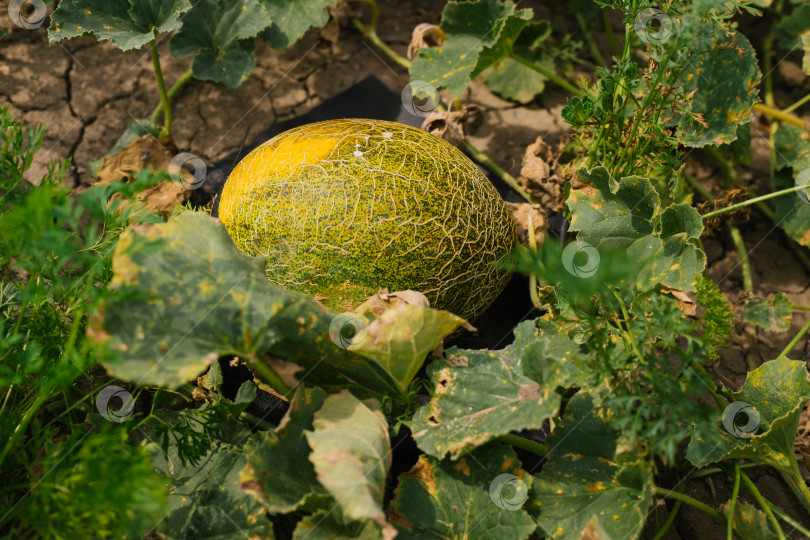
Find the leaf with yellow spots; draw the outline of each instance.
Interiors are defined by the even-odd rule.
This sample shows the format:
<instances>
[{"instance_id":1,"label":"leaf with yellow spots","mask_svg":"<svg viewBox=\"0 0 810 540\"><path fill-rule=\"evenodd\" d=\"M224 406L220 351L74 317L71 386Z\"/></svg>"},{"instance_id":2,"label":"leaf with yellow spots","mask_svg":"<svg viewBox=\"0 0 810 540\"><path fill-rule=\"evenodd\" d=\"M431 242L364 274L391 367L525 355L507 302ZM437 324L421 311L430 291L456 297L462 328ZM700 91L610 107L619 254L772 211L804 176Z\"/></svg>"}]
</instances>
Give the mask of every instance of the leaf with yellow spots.
<instances>
[{"instance_id":1,"label":"leaf with yellow spots","mask_svg":"<svg viewBox=\"0 0 810 540\"><path fill-rule=\"evenodd\" d=\"M595 409L591 396L580 391L569 402L561 424L549 437L546 443L550 451L541 473L536 476L526 508L535 518L541 530L550 538L566 540L580 540L588 527L600 531L604 538L621 538L630 540L640 535L652 497L653 476L650 463L633 454L618 454L620 433L610 428Z\"/></svg>"},{"instance_id":2,"label":"leaf with yellow spots","mask_svg":"<svg viewBox=\"0 0 810 540\"><path fill-rule=\"evenodd\" d=\"M784 293L778 293L770 300L758 298L751 298L745 304L743 319L747 323L761 326L765 331L780 332L785 332L789 330L792 316L792 304Z\"/></svg>"},{"instance_id":3,"label":"leaf with yellow spots","mask_svg":"<svg viewBox=\"0 0 810 540\"><path fill-rule=\"evenodd\" d=\"M312 464L308 459L310 449L304 436L305 431L312 429L313 414L323 405L325 394L320 388L302 390L297 392L287 413L286 420L276 430L256 433L245 445L246 465L241 474L242 490L252 494L271 514L289 513L306 505L319 504L329 499L329 495L318 482Z\"/></svg>"},{"instance_id":4,"label":"leaf with yellow spots","mask_svg":"<svg viewBox=\"0 0 810 540\"><path fill-rule=\"evenodd\" d=\"M181 16L191 8L191 0L62 0L52 15L52 24L48 32L51 43L88 34L94 34L99 40L110 39L113 44L123 50L138 48L150 42L154 37L154 31L163 32L178 30L182 25Z\"/></svg>"},{"instance_id":5,"label":"leaf with yellow spots","mask_svg":"<svg viewBox=\"0 0 810 540\"><path fill-rule=\"evenodd\" d=\"M765 363L749 374L740 392L734 394L734 402L729 405L722 414L717 413L717 422L709 432L693 434L685 456L694 465L700 467L731 458L751 459L772 464L782 469L790 468L793 457L793 443L798 427L799 418L805 404L810 397L810 382L805 363L784 358L779 358Z\"/></svg>"},{"instance_id":6,"label":"leaf with yellow spots","mask_svg":"<svg viewBox=\"0 0 810 540\"><path fill-rule=\"evenodd\" d=\"M464 321L451 313L409 304L375 316L364 307L356 314L342 314L344 327L347 319L366 325L357 344L331 333L338 316L309 296L271 285L265 276L265 259L246 255L236 247L222 224L207 215L191 212L179 214L168 222L125 232L114 251L112 288L138 294L116 295L93 317L87 334L104 343L119 357L104 364L117 377L142 384L177 387L203 373L220 355L238 356L259 373L271 357L301 366L298 376L306 375L308 386L360 387L373 394L404 394L428 353Z\"/></svg>"},{"instance_id":7,"label":"leaf with yellow spots","mask_svg":"<svg viewBox=\"0 0 810 540\"><path fill-rule=\"evenodd\" d=\"M807 188L802 191L778 197L774 201L774 221L794 240L803 246L810 246L810 185L806 172L799 177L802 172L810 168L810 143L806 138L806 132L799 128L785 124L780 126L774 137L777 168L792 168L792 175L786 170L780 171L775 177L775 188L780 189L785 189L797 186L799 181Z\"/></svg>"},{"instance_id":8,"label":"leaf with yellow spots","mask_svg":"<svg viewBox=\"0 0 810 540\"><path fill-rule=\"evenodd\" d=\"M583 372L577 357L578 346L562 335L544 337L533 321L526 321L515 328L515 343L498 351L450 349L444 359L430 363L428 373L434 386L431 402L419 410L413 418L412 431L419 448L433 456L441 458L448 454L455 459L468 450L515 430L541 428L545 420L557 414L561 401L557 388L573 386Z\"/></svg>"},{"instance_id":9,"label":"leaf with yellow spots","mask_svg":"<svg viewBox=\"0 0 810 540\"><path fill-rule=\"evenodd\" d=\"M536 527L531 518L523 508L532 484L532 477L522 469L513 449L504 445L494 443L473 450L457 461L447 459L441 460L423 455L411 471L401 475L389 513L389 518L399 530L398 540L448 540L465 539L488 540L521 540L529 537Z\"/></svg>"},{"instance_id":10,"label":"leaf with yellow spots","mask_svg":"<svg viewBox=\"0 0 810 540\"><path fill-rule=\"evenodd\" d=\"M321 408L314 414L312 431L305 431L306 439L312 449L309 459L313 464L318 480L333 497L345 517L354 520L371 520L380 527L383 539L390 540L396 536L396 530L387 521L382 507L385 489L386 478L391 465L391 446L388 434L388 424L376 401L372 400L363 402L345 390L325 398Z\"/></svg>"},{"instance_id":11,"label":"leaf with yellow spots","mask_svg":"<svg viewBox=\"0 0 810 540\"><path fill-rule=\"evenodd\" d=\"M750 122L752 108L758 101L758 84L762 75L758 68L755 52L747 38L736 30L716 28L711 39L692 40L701 47L705 46L707 41L712 44L708 50L695 51L689 48L683 51L684 66L679 75L680 90L685 94L694 93L690 99L683 102L685 108L675 110L672 123L676 128L676 138L684 145L694 147L730 143L736 139L738 126Z\"/></svg>"},{"instance_id":12,"label":"leaf with yellow spots","mask_svg":"<svg viewBox=\"0 0 810 540\"><path fill-rule=\"evenodd\" d=\"M621 178L617 181L601 166L589 171L581 168L577 173L578 177L589 185L581 189L572 189L566 203L572 214L570 230L578 231L577 241L590 245L601 255L620 252L626 255L637 270L635 287L647 291L656 283L682 291L695 291L696 277L705 268L706 258L698 243L703 227L701 217L695 209L685 203L672 205L662 211L659 195L648 178L634 176Z\"/></svg>"}]
</instances>

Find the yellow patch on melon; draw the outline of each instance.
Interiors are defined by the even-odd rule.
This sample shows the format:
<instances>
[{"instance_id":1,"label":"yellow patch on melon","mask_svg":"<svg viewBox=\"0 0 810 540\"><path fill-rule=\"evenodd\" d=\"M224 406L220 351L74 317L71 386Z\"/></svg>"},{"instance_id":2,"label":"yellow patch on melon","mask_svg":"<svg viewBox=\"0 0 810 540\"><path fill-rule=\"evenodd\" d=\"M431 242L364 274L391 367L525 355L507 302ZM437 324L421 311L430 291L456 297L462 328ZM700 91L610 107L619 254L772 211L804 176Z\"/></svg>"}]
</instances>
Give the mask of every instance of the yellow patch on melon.
<instances>
[{"instance_id":1,"label":"yellow patch on melon","mask_svg":"<svg viewBox=\"0 0 810 540\"><path fill-rule=\"evenodd\" d=\"M278 140L272 139L259 146L239 162L232 172L222 194L219 209L219 218L227 227L233 218L233 211L239 200L248 190L256 185L256 180L268 176L271 172L286 168L290 170L303 163L311 163L328 158L344 140L334 136L334 132L321 135L309 133L307 137L285 137Z\"/></svg>"}]
</instances>

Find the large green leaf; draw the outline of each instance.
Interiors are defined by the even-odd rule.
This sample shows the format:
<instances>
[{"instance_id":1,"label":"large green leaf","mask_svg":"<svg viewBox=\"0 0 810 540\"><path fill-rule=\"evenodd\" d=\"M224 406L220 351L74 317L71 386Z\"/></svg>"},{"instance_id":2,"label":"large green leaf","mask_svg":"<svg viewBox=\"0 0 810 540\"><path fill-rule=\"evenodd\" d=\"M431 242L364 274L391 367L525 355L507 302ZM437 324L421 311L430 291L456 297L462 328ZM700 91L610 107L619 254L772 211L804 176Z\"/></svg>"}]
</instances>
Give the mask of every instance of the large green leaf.
<instances>
[{"instance_id":1,"label":"large green leaf","mask_svg":"<svg viewBox=\"0 0 810 540\"><path fill-rule=\"evenodd\" d=\"M810 186L810 177L810 172L802 172L810 168L810 142L806 141L802 129L787 125L780 125L774 137L777 168L790 168L794 171L792 176L783 171L777 174L775 180L776 189L784 189L796 186L800 183L805 186ZM810 246L810 187L803 191L778 197L774 201L775 209L774 221L793 239L802 245Z\"/></svg>"},{"instance_id":2,"label":"large green leaf","mask_svg":"<svg viewBox=\"0 0 810 540\"><path fill-rule=\"evenodd\" d=\"M729 143L735 140L738 126L750 122L752 109L758 100L757 85L762 75L758 68L755 52L747 38L735 30L727 30L717 28L711 49L688 55L687 63L679 74L679 82L684 93L691 96L685 103L684 110L675 110L673 122L676 126L676 136L682 144L694 147Z\"/></svg>"},{"instance_id":3,"label":"large green leaf","mask_svg":"<svg viewBox=\"0 0 810 540\"><path fill-rule=\"evenodd\" d=\"M261 33L261 37L269 43L273 48L285 48L297 42L311 26L320 27L326 24L329 19L329 13L327 7L336 5L337 0L261 0L270 16L271 24Z\"/></svg>"},{"instance_id":4,"label":"large green leaf","mask_svg":"<svg viewBox=\"0 0 810 540\"><path fill-rule=\"evenodd\" d=\"M700 467L729 458L742 458L759 460L790 468L790 458L801 412L805 403L810 397L810 384L805 363L782 358L767 362L748 374L748 378L739 393L734 394L735 401L727 407L723 414L723 421L701 436L693 435L687 450L687 459L696 466Z\"/></svg>"},{"instance_id":5,"label":"large green leaf","mask_svg":"<svg viewBox=\"0 0 810 540\"><path fill-rule=\"evenodd\" d=\"M391 464L391 449L386 419L375 403L365 404L345 390L340 393L327 397L322 406L314 415L312 431L304 432L312 451L310 458L319 481L335 498L343 516L353 520L369 520L379 525L385 538L393 538L397 533L386 520L382 506L387 474Z\"/></svg>"},{"instance_id":6,"label":"large green leaf","mask_svg":"<svg viewBox=\"0 0 810 540\"><path fill-rule=\"evenodd\" d=\"M384 532L378 524L370 520L360 521L353 521L344 519L339 508L332 508L328 510L320 510L304 518L298 522L293 535L293 540L382 540Z\"/></svg>"},{"instance_id":7,"label":"large green leaf","mask_svg":"<svg viewBox=\"0 0 810 540\"><path fill-rule=\"evenodd\" d=\"M123 50L127 50L140 47L154 39L154 31L163 32L177 30L183 25L180 16L192 8L190 0L62 0L52 15L52 23L49 29L49 41L54 42L93 33L99 40L110 39L112 43Z\"/></svg>"},{"instance_id":8,"label":"large green leaf","mask_svg":"<svg viewBox=\"0 0 810 540\"><path fill-rule=\"evenodd\" d=\"M495 351L450 349L444 359L430 363L428 373L435 387L430 403L419 410L413 418L412 431L419 448L431 455L442 459L448 453L455 459L464 452L511 431L532 428L540 428L545 420L557 413L562 399L556 388L570 385L580 371L574 351L579 348L563 335L540 339L540 331L531 320L519 325L515 330L515 343L504 349Z\"/></svg>"},{"instance_id":9,"label":"large green leaf","mask_svg":"<svg viewBox=\"0 0 810 540\"><path fill-rule=\"evenodd\" d=\"M618 455L620 433L611 429L595 410L591 396L580 393L573 397L567 406L562 423L545 442L550 451L541 473L536 475L527 509L535 517L541 530L550 538L568 540L579 540L589 523L604 534L600 537L630 539L638 537L646 520L646 511L651 502L653 478L650 463L634 455Z\"/></svg>"},{"instance_id":10,"label":"large green leaf","mask_svg":"<svg viewBox=\"0 0 810 540\"><path fill-rule=\"evenodd\" d=\"M453 95L460 95L474 78L486 68L503 58L532 16L532 9L516 10L512 0L478 0L470 2L449 2L442 13L441 28L447 38L439 48L420 48L410 67L411 80L423 80L436 87L444 88Z\"/></svg>"},{"instance_id":11,"label":"large green leaf","mask_svg":"<svg viewBox=\"0 0 810 540\"><path fill-rule=\"evenodd\" d=\"M492 65L485 72L485 80L488 87L494 92L507 99L527 104L544 91L547 78L537 71L508 56L513 37L504 34L501 47L496 50L486 51L480 62ZM555 69L553 59L541 52L538 45L551 34L551 26L547 21L529 22L520 30L519 35L514 42L513 50L515 54L551 72ZM519 27L523 25L523 19L516 19L517 25L512 24Z\"/></svg>"},{"instance_id":12,"label":"large green leaf","mask_svg":"<svg viewBox=\"0 0 810 540\"><path fill-rule=\"evenodd\" d=\"M223 82L230 88L235 88L243 82L255 67L255 40L249 39L254 37L271 23L270 15L260 0L198 0L190 11L185 15L182 29L170 41L170 52L180 58L195 55L192 64L194 76L199 79Z\"/></svg>"},{"instance_id":13,"label":"large green leaf","mask_svg":"<svg viewBox=\"0 0 810 540\"><path fill-rule=\"evenodd\" d=\"M236 248L222 224L203 213L182 213L166 223L130 230L123 234L113 257L112 289L125 293L112 298L91 321L88 333L118 353L118 358L104 364L116 377L135 382L176 387L202 373L218 356L236 355L260 372L267 361L287 360L282 374L297 370L297 375L305 376L308 384L326 386L361 386L376 394L406 392L411 379L425 359L424 353L439 345L443 337L465 321L450 313L405 304L376 318L364 308L354 318L363 321L365 339L356 347L344 348L330 338L330 326L339 316L308 296L276 287L266 282L264 258L246 256ZM297 384L291 374L287 384Z\"/></svg>"},{"instance_id":14,"label":"large green leaf","mask_svg":"<svg viewBox=\"0 0 810 540\"><path fill-rule=\"evenodd\" d=\"M153 441L147 446L152 450L154 467L170 480L168 504L170 512L157 528L168 538L192 538L224 540L247 534L273 539L272 524L268 521L265 508L257 501L240 489L240 471L245 467L245 458L241 448L250 435L250 429L231 419L222 422L216 444L194 464L181 456L174 431L169 431L167 449L163 451L156 437L160 422L150 421L135 432L136 437ZM187 424L199 431L210 420L204 416L207 406L197 410L183 411L188 417ZM231 404L236 414L247 405L255 394L255 384L250 392L244 392L242 387L235 403ZM174 423L180 417L161 419L165 422ZM244 389L249 389L253 383L245 383Z\"/></svg>"},{"instance_id":15,"label":"large green leaf","mask_svg":"<svg viewBox=\"0 0 810 540\"><path fill-rule=\"evenodd\" d=\"M780 292L775 295L770 301L765 299L753 298L746 302L743 317L744 321L748 323L761 326L765 330L775 332L785 332L789 330L792 313L792 304L784 293Z\"/></svg>"},{"instance_id":16,"label":"large green leaf","mask_svg":"<svg viewBox=\"0 0 810 540\"><path fill-rule=\"evenodd\" d=\"M741 538L761 540L775 540L780 538L765 515L759 508L741 501L738 501L735 507L733 522L734 529ZM724 510L724 514L728 515L728 507L726 506Z\"/></svg>"},{"instance_id":17,"label":"large green leaf","mask_svg":"<svg viewBox=\"0 0 810 540\"><path fill-rule=\"evenodd\" d=\"M706 258L698 242L703 227L701 217L695 209L686 204L675 204L661 211L660 198L649 179L635 176L614 180L605 168L599 167L589 171L580 168L577 175L590 186L571 191L566 203L572 213L571 230L578 231L577 241L593 246L598 252L623 252L639 271L636 283L641 289L648 289L650 283L657 283L675 289L689 291L694 290L697 276L705 268Z\"/></svg>"},{"instance_id":18,"label":"large green leaf","mask_svg":"<svg viewBox=\"0 0 810 540\"><path fill-rule=\"evenodd\" d=\"M810 75L810 5L802 4L794 7L789 16L783 16L775 28L775 34L779 41L779 45L788 50L803 49L803 69L804 73Z\"/></svg>"},{"instance_id":19,"label":"large green leaf","mask_svg":"<svg viewBox=\"0 0 810 540\"><path fill-rule=\"evenodd\" d=\"M518 540L528 538L535 528L535 524L521 507L526 499L532 478L522 470L513 450L507 446L494 443L474 450L455 461L448 459L440 460L423 455L411 471L400 476L391 514L399 532L398 539L460 540L465 539L488 540Z\"/></svg>"},{"instance_id":20,"label":"large green leaf","mask_svg":"<svg viewBox=\"0 0 810 540\"><path fill-rule=\"evenodd\" d=\"M241 474L242 489L253 494L271 514L291 512L311 502L330 497L318 482L312 465L308 459L310 449L304 437L304 432L311 429L313 415L323 404L325 394L320 388L304 391L299 390L292 402L286 418L276 430L256 433L245 446L246 466Z\"/></svg>"}]
</instances>

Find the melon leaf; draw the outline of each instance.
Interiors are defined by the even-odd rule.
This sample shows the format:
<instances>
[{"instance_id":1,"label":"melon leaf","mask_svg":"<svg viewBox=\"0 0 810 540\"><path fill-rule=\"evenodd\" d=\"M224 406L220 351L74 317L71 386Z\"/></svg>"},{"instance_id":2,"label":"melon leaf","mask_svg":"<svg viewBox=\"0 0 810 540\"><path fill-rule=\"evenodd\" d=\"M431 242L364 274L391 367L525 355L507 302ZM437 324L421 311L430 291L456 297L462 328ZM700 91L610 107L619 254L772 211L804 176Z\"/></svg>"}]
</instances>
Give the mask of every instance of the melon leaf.
<instances>
[{"instance_id":1,"label":"melon leaf","mask_svg":"<svg viewBox=\"0 0 810 540\"><path fill-rule=\"evenodd\" d=\"M799 418L806 402L810 397L810 382L804 362L790 360L786 358L778 358L765 363L749 374L740 392L734 394L735 401L724 411L723 423L719 422L708 432L694 433L687 449L686 457L693 465L700 467L727 459L739 458L763 461L784 468L790 468L793 451L793 441L798 428ZM759 420L759 426L755 420L749 427L748 419Z\"/></svg>"},{"instance_id":2,"label":"melon leaf","mask_svg":"<svg viewBox=\"0 0 810 540\"><path fill-rule=\"evenodd\" d=\"M569 402L561 424L545 442L550 451L541 473L536 476L526 508L536 519L545 536L563 540L579 540L588 526L602 532L601 538L637 538L645 522L647 509L651 503L653 477L650 463L633 454L628 455L618 454L620 433L609 427L596 411L591 396L580 391Z\"/></svg>"},{"instance_id":3,"label":"melon leaf","mask_svg":"<svg viewBox=\"0 0 810 540\"><path fill-rule=\"evenodd\" d=\"M780 190L796 186L798 175L810 167L810 142L805 140L803 130L789 125L784 124L779 126L774 137L777 168L792 168L792 175L783 170L775 176L775 187ZM794 240L803 246L810 246L810 186L803 191L774 198L774 221ZM801 180L805 186L809 186L805 172Z\"/></svg>"},{"instance_id":4,"label":"melon leaf","mask_svg":"<svg viewBox=\"0 0 810 540\"><path fill-rule=\"evenodd\" d=\"M676 136L683 145L694 147L730 143L736 139L737 126L750 122L752 108L758 101L757 85L762 75L758 68L755 52L747 38L737 31L717 28L711 42L711 49L700 54L690 54L685 65L679 74L679 82L685 94L694 93L683 111L674 111L673 123L676 127ZM695 119L698 114L702 121Z\"/></svg>"},{"instance_id":5,"label":"melon leaf","mask_svg":"<svg viewBox=\"0 0 810 540\"><path fill-rule=\"evenodd\" d=\"M240 489L240 471L246 466L242 447L251 435L248 428L231 417L218 423L217 444L193 463L182 456L173 430L167 430L165 450L156 441L161 438L160 431L166 427L164 423L172 424L180 418L165 417L158 421L151 419L133 433L136 438L153 442L147 446L152 452L152 459L156 470L168 478L170 482L168 500L169 513L157 527L166 538L187 538L224 539L246 534L272 539L272 524L267 520L265 507ZM249 404L255 394L255 385L248 381L242 386L246 389L252 387L253 392L240 391L234 403L223 398L216 407L232 408L235 415ZM203 416L212 408L205 404L201 409L181 411L188 425L196 427L207 425L211 428L210 419Z\"/></svg>"},{"instance_id":6,"label":"melon leaf","mask_svg":"<svg viewBox=\"0 0 810 540\"><path fill-rule=\"evenodd\" d=\"M532 483L532 477L522 470L513 449L505 445L494 443L469 452L456 461L449 459L440 460L423 454L411 471L400 476L391 513L399 531L398 539L444 539L473 538L483 540L518 540L528 538L536 527L531 518L522 507Z\"/></svg>"},{"instance_id":7,"label":"melon leaf","mask_svg":"<svg viewBox=\"0 0 810 540\"><path fill-rule=\"evenodd\" d=\"M425 81L437 88L442 87L455 96L460 95L474 78L485 69L507 56L516 40L533 15L532 9L515 10L515 4L510 0L503 2L499 0L479 0L471 2L449 2L442 13L441 28L447 37L439 48L421 48L412 63L410 70L411 79Z\"/></svg>"},{"instance_id":8,"label":"melon leaf","mask_svg":"<svg viewBox=\"0 0 810 540\"><path fill-rule=\"evenodd\" d=\"M450 349L443 360L432 362L428 367L428 374L435 387L431 402L419 410L413 418L412 431L419 448L432 456L442 458L449 453L454 460L468 450L515 430L542 428L544 421L557 413L562 397L557 391L557 387L569 387L586 372L578 357L579 346L562 334L541 337L532 320L519 324L515 331L515 343L499 351Z\"/></svg>"},{"instance_id":9,"label":"melon leaf","mask_svg":"<svg viewBox=\"0 0 810 540\"><path fill-rule=\"evenodd\" d=\"M383 536L383 530L378 524L370 520L360 521L352 521L344 518L339 508L335 507L328 510L320 510L303 518L297 525L293 534L293 540L380 540Z\"/></svg>"},{"instance_id":10,"label":"melon leaf","mask_svg":"<svg viewBox=\"0 0 810 540\"><path fill-rule=\"evenodd\" d=\"M154 39L154 32L164 32L178 30L182 25L181 16L193 7L190 0L62 0L52 15L52 23L48 30L49 40L53 42L93 33L100 40L109 39L116 46L124 50L139 48Z\"/></svg>"},{"instance_id":11,"label":"melon leaf","mask_svg":"<svg viewBox=\"0 0 810 540\"><path fill-rule=\"evenodd\" d=\"M752 298L746 302L743 317L744 321L748 323L761 326L765 331L780 332L784 332L789 331L792 314L792 304L784 293L780 292L775 295L771 300L767 300L756 298Z\"/></svg>"},{"instance_id":12,"label":"melon leaf","mask_svg":"<svg viewBox=\"0 0 810 540\"><path fill-rule=\"evenodd\" d=\"M258 372L271 358L283 360L292 365L310 386L365 388L366 393L403 395L425 358L423 352L435 348L447 334L465 321L453 314L414 306L407 317L368 327L368 339L357 349L340 348L330 337L330 325L338 316L307 295L273 286L266 280L264 258L247 256L237 249L223 225L209 216L191 212L180 214L168 222L124 232L114 254L112 288L122 293L105 304L91 322L87 334L104 343L119 357L104 362L108 370L124 380L175 388L205 371L221 355L239 356ZM391 325L402 325L398 330L387 329Z\"/></svg>"},{"instance_id":13,"label":"melon leaf","mask_svg":"<svg viewBox=\"0 0 810 540\"><path fill-rule=\"evenodd\" d=\"M327 7L336 5L337 0L300 0L296 1L282 0L260 0L270 15L271 24L261 32L261 37L273 47L282 49L292 45L300 39L310 27L321 27L329 21L329 14Z\"/></svg>"},{"instance_id":14,"label":"melon leaf","mask_svg":"<svg viewBox=\"0 0 810 540\"><path fill-rule=\"evenodd\" d=\"M372 400L362 402L344 389L339 393L328 396L313 417L313 430L304 433L312 450L309 459L313 464L318 480L334 498L344 517L354 520L371 520L382 528L382 538L389 539L396 537L396 531L387 521L382 507L385 489L386 478L391 465L391 446L388 434L388 424L376 401Z\"/></svg>"},{"instance_id":15,"label":"melon leaf","mask_svg":"<svg viewBox=\"0 0 810 540\"><path fill-rule=\"evenodd\" d=\"M253 38L271 23L270 15L260 0L199 0L189 12L184 16L183 27L170 41L170 53L179 58L195 55L192 64L192 68L195 78L217 82L223 82L230 88L235 88L245 81L255 66L255 40L247 38Z\"/></svg>"},{"instance_id":16,"label":"melon leaf","mask_svg":"<svg viewBox=\"0 0 810 540\"><path fill-rule=\"evenodd\" d=\"M686 204L671 205L662 211L659 196L649 179L635 176L614 180L603 166L590 171L579 169L578 177L590 185L581 189L572 189L566 203L572 213L571 230L579 231L577 240L592 246L599 252L623 252L639 271L635 287L648 291L650 284L658 283L670 288L685 291L695 290L696 277L705 268L706 256L697 243L703 226L701 217L695 209Z\"/></svg>"},{"instance_id":17,"label":"melon leaf","mask_svg":"<svg viewBox=\"0 0 810 540\"><path fill-rule=\"evenodd\" d=\"M294 511L304 506L329 499L329 495L317 480L313 466L307 458L310 450L304 437L305 431L312 429L312 419L315 412L323 405L325 394L319 387L297 392L284 419L275 431L258 431L245 445L246 466L240 476L242 490L250 493L261 502L270 514L287 513Z\"/></svg>"}]
</instances>

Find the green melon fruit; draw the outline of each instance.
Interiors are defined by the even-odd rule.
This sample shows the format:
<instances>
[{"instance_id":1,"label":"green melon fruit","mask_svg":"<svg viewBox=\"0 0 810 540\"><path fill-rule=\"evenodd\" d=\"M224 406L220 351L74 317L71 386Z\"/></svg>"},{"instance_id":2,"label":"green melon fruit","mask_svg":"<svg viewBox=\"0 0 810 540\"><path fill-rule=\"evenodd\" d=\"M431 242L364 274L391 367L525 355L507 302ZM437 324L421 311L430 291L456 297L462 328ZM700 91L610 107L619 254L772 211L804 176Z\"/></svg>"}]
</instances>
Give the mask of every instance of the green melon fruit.
<instances>
[{"instance_id":1,"label":"green melon fruit","mask_svg":"<svg viewBox=\"0 0 810 540\"><path fill-rule=\"evenodd\" d=\"M433 307L450 311L469 320L475 320L498 296L509 280L509 273L492 265L511 251L515 241L515 225L502 199L474 163L449 143L426 132L394 122L358 119L318 122L286 131L253 150L232 170L221 196L218 215L238 247L245 253L267 257L267 277L273 284L311 294L333 309L350 310L383 287L392 291L411 289L424 293Z\"/></svg>"}]
</instances>

